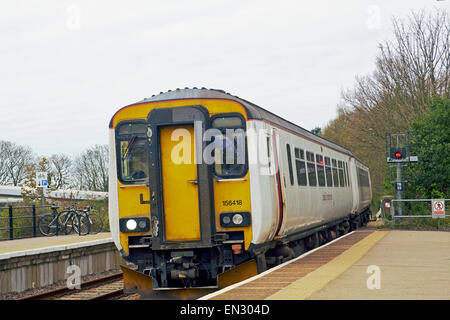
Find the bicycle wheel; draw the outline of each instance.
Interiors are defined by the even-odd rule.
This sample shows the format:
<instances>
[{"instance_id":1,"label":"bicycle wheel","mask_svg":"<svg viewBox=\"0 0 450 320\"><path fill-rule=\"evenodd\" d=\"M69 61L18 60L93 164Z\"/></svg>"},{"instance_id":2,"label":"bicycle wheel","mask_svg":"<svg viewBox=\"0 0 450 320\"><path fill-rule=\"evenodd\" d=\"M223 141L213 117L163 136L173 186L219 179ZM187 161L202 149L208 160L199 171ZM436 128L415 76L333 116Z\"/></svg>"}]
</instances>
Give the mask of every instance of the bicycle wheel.
<instances>
[{"instance_id":1,"label":"bicycle wheel","mask_svg":"<svg viewBox=\"0 0 450 320\"><path fill-rule=\"evenodd\" d=\"M39 229L41 233L42 234L48 236L52 236L56 234L57 226L57 216L56 216L52 214L46 214L42 216L41 216L38 223Z\"/></svg>"},{"instance_id":2,"label":"bicycle wheel","mask_svg":"<svg viewBox=\"0 0 450 320\"><path fill-rule=\"evenodd\" d=\"M88 214L90 226L90 230L89 233L91 234L95 234L100 233L103 227L103 223L101 218L95 214Z\"/></svg>"},{"instance_id":3,"label":"bicycle wheel","mask_svg":"<svg viewBox=\"0 0 450 320\"><path fill-rule=\"evenodd\" d=\"M78 214L74 215L72 219L72 224L74 232L80 235L85 235L89 233L90 228L88 219L85 213L78 213Z\"/></svg>"},{"instance_id":4,"label":"bicycle wheel","mask_svg":"<svg viewBox=\"0 0 450 320\"><path fill-rule=\"evenodd\" d=\"M72 221L73 216L72 212L68 211L64 212L62 212L58 217L60 231L67 235L71 233L72 233L73 229L73 219Z\"/></svg>"}]
</instances>

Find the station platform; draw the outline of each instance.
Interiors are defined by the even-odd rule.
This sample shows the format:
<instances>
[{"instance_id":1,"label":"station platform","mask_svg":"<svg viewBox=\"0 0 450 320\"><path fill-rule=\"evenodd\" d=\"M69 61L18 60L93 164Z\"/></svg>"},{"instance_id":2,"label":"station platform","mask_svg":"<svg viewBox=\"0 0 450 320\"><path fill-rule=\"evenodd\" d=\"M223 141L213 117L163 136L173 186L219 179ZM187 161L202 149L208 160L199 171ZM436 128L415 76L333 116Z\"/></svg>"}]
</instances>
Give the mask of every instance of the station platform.
<instances>
[{"instance_id":1,"label":"station platform","mask_svg":"<svg viewBox=\"0 0 450 320\"><path fill-rule=\"evenodd\" d=\"M15 257L64 250L87 246L108 243L113 243L111 233L104 233L99 233L95 235L89 235L81 236L73 234L74 235L67 235L47 237L41 237L20 239L14 240L0 241L0 260Z\"/></svg>"},{"instance_id":2,"label":"station platform","mask_svg":"<svg viewBox=\"0 0 450 320\"><path fill-rule=\"evenodd\" d=\"M348 234L285 263L244 281L203 297L202 300L328 300L424 300L428 299L439 300L450 300L450 232L426 231L378 231L362 229Z\"/></svg>"},{"instance_id":3,"label":"station platform","mask_svg":"<svg viewBox=\"0 0 450 320\"><path fill-rule=\"evenodd\" d=\"M66 279L70 276L68 267L74 265L79 267L81 276L90 275L112 270L120 269L120 265L123 261L117 249L114 244L110 233L100 233L95 235L87 235L83 236L72 235L20 239L0 242L0 294L14 292L22 292L26 290L44 287Z\"/></svg>"}]
</instances>

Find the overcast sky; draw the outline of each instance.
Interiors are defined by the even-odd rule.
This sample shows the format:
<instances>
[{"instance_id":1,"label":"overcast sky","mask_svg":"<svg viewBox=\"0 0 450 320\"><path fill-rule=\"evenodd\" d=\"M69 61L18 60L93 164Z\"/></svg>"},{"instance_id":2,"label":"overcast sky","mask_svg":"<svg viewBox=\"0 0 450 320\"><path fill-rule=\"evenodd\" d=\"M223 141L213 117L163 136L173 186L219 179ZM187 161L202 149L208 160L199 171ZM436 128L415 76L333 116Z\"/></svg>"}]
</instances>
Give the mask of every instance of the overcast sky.
<instances>
[{"instance_id":1,"label":"overcast sky","mask_svg":"<svg viewBox=\"0 0 450 320\"><path fill-rule=\"evenodd\" d=\"M94 144L106 144L109 119L120 107L169 89L196 87L219 88L257 104L309 130L317 126L322 127L336 116L336 108L341 98L341 90L352 88L356 75L366 75L373 72L378 43L391 37L391 16L406 17L413 9L430 11L435 7L448 7L450 1L420 0L272 1L199 0L193 1L114 1L17 0L1 2L0 7L0 111L0 139L30 146L37 154L44 155L63 152L73 157Z\"/></svg>"}]
</instances>

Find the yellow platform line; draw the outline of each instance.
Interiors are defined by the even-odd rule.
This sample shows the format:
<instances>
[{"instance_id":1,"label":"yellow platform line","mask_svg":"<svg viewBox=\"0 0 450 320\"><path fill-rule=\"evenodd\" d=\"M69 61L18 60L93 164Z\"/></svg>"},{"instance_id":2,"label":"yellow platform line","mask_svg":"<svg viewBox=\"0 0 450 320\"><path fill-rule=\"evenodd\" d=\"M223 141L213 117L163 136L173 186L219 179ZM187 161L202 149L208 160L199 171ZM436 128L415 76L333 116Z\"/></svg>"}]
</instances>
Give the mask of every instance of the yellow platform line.
<instances>
[{"instance_id":1,"label":"yellow platform line","mask_svg":"<svg viewBox=\"0 0 450 320\"><path fill-rule=\"evenodd\" d=\"M388 234L388 231L375 231L360 241L326 264L322 266L272 295L266 298L268 300L302 300L306 299L316 292L320 290L324 287L331 281L335 279L363 257L375 244Z\"/></svg>"}]
</instances>

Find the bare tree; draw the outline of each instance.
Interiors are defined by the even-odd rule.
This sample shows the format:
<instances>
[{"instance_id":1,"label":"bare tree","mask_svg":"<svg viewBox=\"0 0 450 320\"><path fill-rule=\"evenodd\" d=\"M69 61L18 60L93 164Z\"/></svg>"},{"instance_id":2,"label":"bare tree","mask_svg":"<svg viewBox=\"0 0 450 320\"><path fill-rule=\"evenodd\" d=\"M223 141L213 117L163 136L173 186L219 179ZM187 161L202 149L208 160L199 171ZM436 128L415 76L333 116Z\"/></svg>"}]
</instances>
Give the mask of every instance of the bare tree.
<instances>
[{"instance_id":1,"label":"bare tree","mask_svg":"<svg viewBox=\"0 0 450 320\"><path fill-rule=\"evenodd\" d=\"M49 166L50 168L49 177L51 181L51 186L57 189L62 189L68 187L70 183L71 173L72 160L66 155L62 154L53 154L49 159Z\"/></svg>"},{"instance_id":2,"label":"bare tree","mask_svg":"<svg viewBox=\"0 0 450 320\"><path fill-rule=\"evenodd\" d=\"M90 148L85 151L75 160L73 172L73 181L74 187L80 190L105 191L108 191L108 180L109 158L109 150L107 145L96 145Z\"/></svg>"},{"instance_id":3,"label":"bare tree","mask_svg":"<svg viewBox=\"0 0 450 320\"><path fill-rule=\"evenodd\" d=\"M25 166L33 162L33 152L30 147L25 146L21 146L11 142L7 141L0 141L0 183L7 185L12 185L16 186L21 184L25 178Z\"/></svg>"},{"instance_id":4,"label":"bare tree","mask_svg":"<svg viewBox=\"0 0 450 320\"><path fill-rule=\"evenodd\" d=\"M6 162L7 164L8 152L8 146L6 141L0 141L0 185L5 185L9 184L10 180L10 178L8 172Z\"/></svg>"},{"instance_id":5,"label":"bare tree","mask_svg":"<svg viewBox=\"0 0 450 320\"><path fill-rule=\"evenodd\" d=\"M370 166L372 178L376 193L382 189L382 182L386 174L387 166L384 156L385 136L386 132L408 132L411 124L427 114L434 97L448 98L450 87L449 79L450 71L449 37L450 33L449 15L447 11L436 9L433 13L427 14L423 11L411 14L406 20L393 19L393 41L386 41L378 46L380 50L376 60L376 68L373 74L369 76L357 77L354 88L342 93L343 102L339 106L339 113L338 118L329 123L323 131L324 137L331 139L347 147Z\"/></svg>"}]
</instances>

